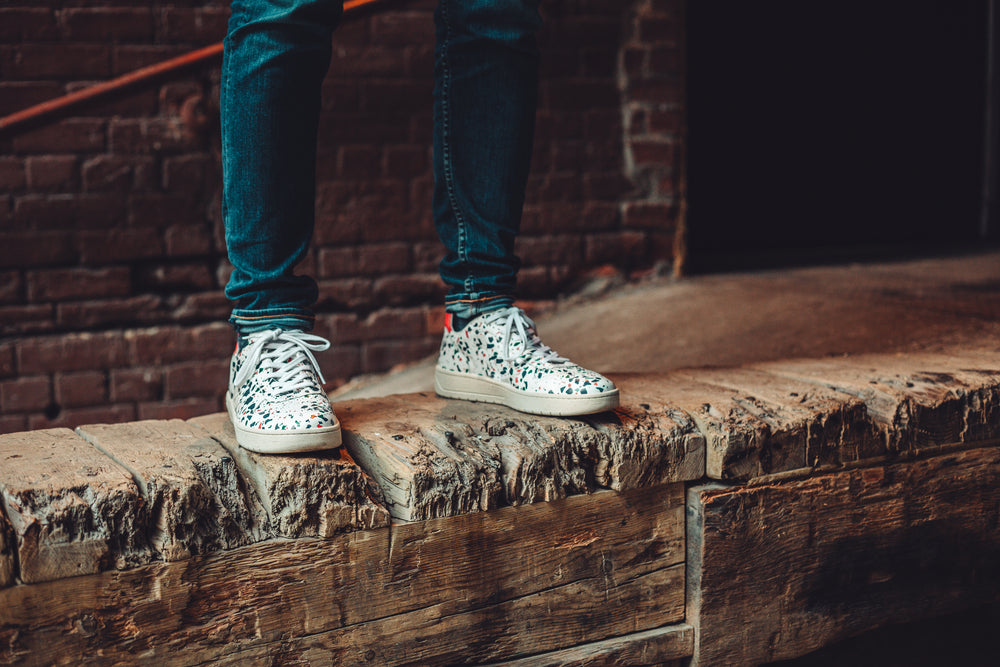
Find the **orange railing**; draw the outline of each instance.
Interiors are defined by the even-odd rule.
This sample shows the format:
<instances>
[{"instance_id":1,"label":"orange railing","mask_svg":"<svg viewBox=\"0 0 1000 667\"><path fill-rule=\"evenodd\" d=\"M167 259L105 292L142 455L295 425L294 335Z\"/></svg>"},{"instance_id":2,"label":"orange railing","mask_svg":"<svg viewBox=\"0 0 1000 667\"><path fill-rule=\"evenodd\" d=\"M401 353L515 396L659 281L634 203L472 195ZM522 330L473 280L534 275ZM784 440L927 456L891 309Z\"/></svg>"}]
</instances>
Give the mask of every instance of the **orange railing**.
<instances>
[{"instance_id":1,"label":"orange railing","mask_svg":"<svg viewBox=\"0 0 1000 667\"><path fill-rule=\"evenodd\" d=\"M0 134L6 133L16 128L30 124L68 110L82 104L121 90L165 75L184 68L216 58L223 53L223 44L220 42L162 62L142 68L108 81L96 84L51 100L46 101L10 115L0 118ZM349 0L344 3L345 16L363 7L383 0Z\"/></svg>"}]
</instances>

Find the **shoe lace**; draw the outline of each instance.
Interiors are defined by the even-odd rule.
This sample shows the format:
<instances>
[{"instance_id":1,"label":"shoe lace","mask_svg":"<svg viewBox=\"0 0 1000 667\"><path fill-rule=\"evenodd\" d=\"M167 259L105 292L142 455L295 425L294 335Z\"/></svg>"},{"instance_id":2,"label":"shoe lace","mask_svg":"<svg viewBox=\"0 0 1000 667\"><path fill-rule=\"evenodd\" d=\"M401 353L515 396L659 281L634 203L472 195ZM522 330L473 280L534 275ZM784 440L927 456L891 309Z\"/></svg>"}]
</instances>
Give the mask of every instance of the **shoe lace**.
<instances>
[{"instance_id":1,"label":"shoe lace","mask_svg":"<svg viewBox=\"0 0 1000 667\"><path fill-rule=\"evenodd\" d=\"M524 355L537 358L546 363L559 364L569 361L541 341L536 331L534 322L516 305L484 315L484 324L488 325L502 321L502 332L499 345L502 354L505 361L510 362ZM511 353L510 346L518 337L525 342L524 348Z\"/></svg>"},{"instance_id":2,"label":"shoe lace","mask_svg":"<svg viewBox=\"0 0 1000 667\"><path fill-rule=\"evenodd\" d=\"M331 345L329 341L319 336L295 330L284 330L274 329L250 335L250 342L243 352L247 355L235 376L234 383L239 388L257 371L266 372L272 376L271 388L278 395L294 392L300 389L313 387L317 375L322 385L326 382L312 351L326 351Z\"/></svg>"}]
</instances>

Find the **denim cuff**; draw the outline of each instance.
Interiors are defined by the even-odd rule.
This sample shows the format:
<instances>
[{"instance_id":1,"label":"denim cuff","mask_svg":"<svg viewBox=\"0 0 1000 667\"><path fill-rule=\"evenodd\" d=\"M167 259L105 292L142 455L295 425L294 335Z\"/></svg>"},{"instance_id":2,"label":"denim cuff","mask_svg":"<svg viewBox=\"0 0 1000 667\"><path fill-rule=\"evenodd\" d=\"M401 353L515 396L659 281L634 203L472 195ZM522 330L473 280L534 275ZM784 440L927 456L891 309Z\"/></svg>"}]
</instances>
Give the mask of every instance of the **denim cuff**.
<instances>
[{"instance_id":1,"label":"denim cuff","mask_svg":"<svg viewBox=\"0 0 1000 667\"><path fill-rule=\"evenodd\" d=\"M238 334L243 335L276 328L309 331L313 328L315 317L311 311L284 307L258 310L234 309L229 320Z\"/></svg>"},{"instance_id":2,"label":"denim cuff","mask_svg":"<svg viewBox=\"0 0 1000 667\"><path fill-rule=\"evenodd\" d=\"M470 293L449 295L445 301L445 308L446 312L469 319L484 313L508 307L514 304L514 295L503 293L481 293Z\"/></svg>"}]
</instances>

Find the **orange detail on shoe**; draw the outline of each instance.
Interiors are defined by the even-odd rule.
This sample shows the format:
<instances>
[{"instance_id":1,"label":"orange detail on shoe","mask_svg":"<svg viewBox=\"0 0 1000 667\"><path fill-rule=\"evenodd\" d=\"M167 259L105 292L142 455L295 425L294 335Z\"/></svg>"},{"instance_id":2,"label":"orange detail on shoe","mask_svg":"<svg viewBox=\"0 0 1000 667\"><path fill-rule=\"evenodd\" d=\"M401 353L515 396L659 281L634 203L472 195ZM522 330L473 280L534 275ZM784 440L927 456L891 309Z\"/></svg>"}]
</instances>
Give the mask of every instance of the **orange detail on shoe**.
<instances>
[{"instance_id":1,"label":"orange detail on shoe","mask_svg":"<svg viewBox=\"0 0 1000 667\"><path fill-rule=\"evenodd\" d=\"M446 332L453 332L452 323L452 317L453 317L452 313L445 313L445 318L444 325Z\"/></svg>"}]
</instances>

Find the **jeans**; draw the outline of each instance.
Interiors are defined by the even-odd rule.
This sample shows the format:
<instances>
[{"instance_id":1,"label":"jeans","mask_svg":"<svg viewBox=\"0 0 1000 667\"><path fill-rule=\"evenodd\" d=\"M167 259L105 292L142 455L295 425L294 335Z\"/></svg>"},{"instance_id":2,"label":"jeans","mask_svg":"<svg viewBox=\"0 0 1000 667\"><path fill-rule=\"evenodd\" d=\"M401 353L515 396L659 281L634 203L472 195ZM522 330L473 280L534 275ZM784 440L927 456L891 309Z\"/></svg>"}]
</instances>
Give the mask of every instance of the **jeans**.
<instances>
[{"instance_id":1,"label":"jeans","mask_svg":"<svg viewBox=\"0 0 1000 667\"><path fill-rule=\"evenodd\" d=\"M234 269L225 292L236 303L230 320L241 334L273 327L310 329L318 287L310 276L295 275L294 268L307 252L314 224L316 142L322 82L330 62L332 34L341 17L340 0L233 0L225 47L221 84L223 207L227 247ZM512 303L519 263L512 247L519 228L532 146L537 99L538 59L535 34L541 24L537 0L440 0L434 16L436 29L433 148L433 214L438 234L447 251L439 269L447 288L446 310L468 318Z\"/></svg>"}]
</instances>

